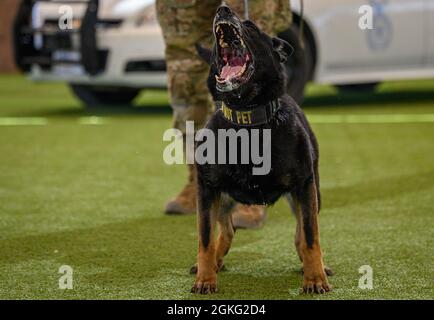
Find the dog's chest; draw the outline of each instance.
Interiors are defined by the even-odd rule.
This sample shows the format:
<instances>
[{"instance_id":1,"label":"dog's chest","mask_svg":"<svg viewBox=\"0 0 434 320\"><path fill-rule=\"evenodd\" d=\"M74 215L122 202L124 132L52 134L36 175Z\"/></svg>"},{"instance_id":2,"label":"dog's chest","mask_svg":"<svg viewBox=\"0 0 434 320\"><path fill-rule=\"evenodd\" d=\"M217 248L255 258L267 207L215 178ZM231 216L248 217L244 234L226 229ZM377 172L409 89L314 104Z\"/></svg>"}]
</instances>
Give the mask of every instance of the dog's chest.
<instances>
[{"instance_id":1,"label":"dog's chest","mask_svg":"<svg viewBox=\"0 0 434 320\"><path fill-rule=\"evenodd\" d=\"M262 175L251 175L252 166L240 166L230 166L226 167L225 174L221 176L221 184L222 190L228 194L237 201L246 204L272 204L278 200L282 194L289 192L291 189L291 179L289 174L283 175L272 168L269 174L261 176Z\"/></svg>"},{"instance_id":2,"label":"dog's chest","mask_svg":"<svg viewBox=\"0 0 434 320\"><path fill-rule=\"evenodd\" d=\"M230 125L221 117L216 116L210 121L209 128L216 134L222 129L234 130L240 137L235 143L230 143L222 149L218 141L226 141L217 138L215 143L216 159L224 159L224 163L219 162L218 164L201 166L202 177L210 186L228 194L237 201L246 204L272 204L284 194L292 191L297 179L296 145L291 127L287 117L280 117L287 120L276 126L261 127L257 135L259 139L255 140L254 129L248 129L245 138L249 147L245 152L241 143L244 137L240 134L245 129ZM235 154L239 164L230 164L231 147L235 147L232 154ZM270 131L270 139L267 139L266 130ZM221 157L221 150L226 150L223 157ZM252 148L256 145L257 152ZM280 111L284 116L286 111Z\"/></svg>"}]
</instances>

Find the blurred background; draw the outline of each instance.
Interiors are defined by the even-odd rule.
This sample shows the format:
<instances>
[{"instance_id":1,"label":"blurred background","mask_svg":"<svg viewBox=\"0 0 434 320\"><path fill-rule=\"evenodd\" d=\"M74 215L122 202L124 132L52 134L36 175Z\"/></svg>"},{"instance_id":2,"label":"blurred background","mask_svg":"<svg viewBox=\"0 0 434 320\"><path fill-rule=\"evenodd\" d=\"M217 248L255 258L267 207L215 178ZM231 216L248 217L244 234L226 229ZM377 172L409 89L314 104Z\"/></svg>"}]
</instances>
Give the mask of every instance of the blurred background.
<instances>
[{"instance_id":1,"label":"blurred background","mask_svg":"<svg viewBox=\"0 0 434 320\"><path fill-rule=\"evenodd\" d=\"M6 0L1 3L1 50L0 71L8 73L20 71L35 83L54 82L66 84L75 98L84 106L93 110L99 107L134 105L137 98L143 90L167 88L164 56L164 44L156 16L154 0L51 1L17 0ZM303 18L299 1L291 1L294 23L279 35L295 47L295 52L288 62L288 91L299 103L303 102L307 83L334 86L328 90L323 87L324 93L361 94L366 98L375 95L385 81L431 79L434 72L434 41L432 37L434 30L434 2L430 0L407 1L401 0L353 0L349 1L335 0L318 3L306 0ZM306 105L310 103L308 94Z\"/></svg>"},{"instance_id":2,"label":"blurred background","mask_svg":"<svg viewBox=\"0 0 434 320\"><path fill-rule=\"evenodd\" d=\"M15 60L13 56L13 52L12 48L13 40L12 28L16 13L19 5L19 1L13 0L5 0L0 3L0 40L2 49L0 52L0 71L3 73L10 73L16 71Z\"/></svg>"},{"instance_id":3,"label":"blurred background","mask_svg":"<svg viewBox=\"0 0 434 320\"><path fill-rule=\"evenodd\" d=\"M0 0L0 298L143 298L148 299L187 298L192 279L187 272L196 254L195 216L169 217L162 214L165 201L179 190L186 179L185 167L164 165L162 156L165 145L162 141L163 132L173 126L166 88L164 45L152 0L32 1ZM305 0L302 45L300 41L301 16L299 1L293 0L294 24L280 35L297 49L287 65L289 81L288 90L303 107L319 140L321 152L320 170L323 201L321 234L326 259L337 275L331 281L336 289L331 298L343 299L376 298L431 299L434 295L432 282L434 186L434 0ZM301 299L296 289L301 280L297 258L292 246L294 224L282 200L269 210L269 218L263 230L239 232L227 264L230 270L222 277L225 289L221 295L228 299L288 299L288 283L290 298ZM358 268L366 263L374 267L375 289L362 293L357 287ZM58 269L63 263L74 267L75 290L62 291L57 288Z\"/></svg>"}]
</instances>

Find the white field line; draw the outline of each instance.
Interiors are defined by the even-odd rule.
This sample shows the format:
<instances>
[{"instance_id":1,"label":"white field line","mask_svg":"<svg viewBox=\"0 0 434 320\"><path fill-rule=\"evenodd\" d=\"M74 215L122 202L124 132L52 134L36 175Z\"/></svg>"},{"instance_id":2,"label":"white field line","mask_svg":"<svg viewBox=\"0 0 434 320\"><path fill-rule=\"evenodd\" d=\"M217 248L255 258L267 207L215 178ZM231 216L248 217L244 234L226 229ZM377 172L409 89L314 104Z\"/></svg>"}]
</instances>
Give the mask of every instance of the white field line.
<instances>
[{"instance_id":1,"label":"white field line","mask_svg":"<svg viewBox=\"0 0 434 320\"><path fill-rule=\"evenodd\" d=\"M56 123L56 120L40 117L0 117L0 126L41 126ZM76 119L76 123L80 125L100 125L108 123L108 117L88 116L90 117L81 117Z\"/></svg>"},{"instance_id":2,"label":"white field line","mask_svg":"<svg viewBox=\"0 0 434 320\"><path fill-rule=\"evenodd\" d=\"M87 117L82 117L78 118L78 124L83 125L98 125L107 124L108 121L108 117L89 116Z\"/></svg>"},{"instance_id":3,"label":"white field line","mask_svg":"<svg viewBox=\"0 0 434 320\"><path fill-rule=\"evenodd\" d=\"M400 123L429 123L434 122L434 114L359 114L361 115L355 114L329 115L311 114L313 115L308 115L308 118L311 123L324 124L334 124L347 123L362 124L379 123L377 124Z\"/></svg>"},{"instance_id":4,"label":"white field line","mask_svg":"<svg viewBox=\"0 0 434 320\"><path fill-rule=\"evenodd\" d=\"M319 114L310 114L308 117L310 123L317 124L378 124L401 123L434 123L434 114L339 114L335 115ZM50 119L42 117L0 117L0 126L41 126L56 123L56 119ZM92 116L75 118L76 123L80 125L103 125L109 123L109 117Z\"/></svg>"},{"instance_id":5,"label":"white field line","mask_svg":"<svg viewBox=\"0 0 434 320\"><path fill-rule=\"evenodd\" d=\"M36 126L47 125L49 121L45 118L37 117L0 117L0 126L31 126L38 125Z\"/></svg>"}]
</instances>

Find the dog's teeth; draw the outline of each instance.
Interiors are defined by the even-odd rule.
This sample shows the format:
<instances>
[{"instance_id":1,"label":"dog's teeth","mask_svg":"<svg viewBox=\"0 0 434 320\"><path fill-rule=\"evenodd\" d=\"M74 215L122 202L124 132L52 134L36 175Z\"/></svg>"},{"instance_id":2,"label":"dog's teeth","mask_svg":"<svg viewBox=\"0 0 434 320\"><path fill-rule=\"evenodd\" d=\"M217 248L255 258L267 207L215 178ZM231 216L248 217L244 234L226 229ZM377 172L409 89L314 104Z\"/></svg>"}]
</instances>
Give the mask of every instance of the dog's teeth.
<instances>
[{"instance_id":1,"label":"dog's teeth","mask_svg":"<svg viewBox=\"0 0 434 320\"><path fill-rule=\"evenodd\" d=\"M237 76L241 75L245 72L246 68L246 64L244 64L242 70L241 68L240 72L237 73Z\"/></svg>"},{"instance_id":2,"label":"dog's teeth","mask_svg":"<svg viewBox=\"0 0 434 320\"><path fill-rule=\"evenodd\" d=\"M223 38L220 38L219 43L219 45L223 48L229 47L228 46L228 44L224 42Z\"/></svg>"},{"instance_id":3,"label":"dog's teeth","mask_svg":"<svg viewBox=\"0 0 434 320\"><path fill-rule=\"evenodd\" d=\"M216 81L220 83L224 83L225 81L220 79L216 74L215 77Z\"/></svg>"}]
</instances>

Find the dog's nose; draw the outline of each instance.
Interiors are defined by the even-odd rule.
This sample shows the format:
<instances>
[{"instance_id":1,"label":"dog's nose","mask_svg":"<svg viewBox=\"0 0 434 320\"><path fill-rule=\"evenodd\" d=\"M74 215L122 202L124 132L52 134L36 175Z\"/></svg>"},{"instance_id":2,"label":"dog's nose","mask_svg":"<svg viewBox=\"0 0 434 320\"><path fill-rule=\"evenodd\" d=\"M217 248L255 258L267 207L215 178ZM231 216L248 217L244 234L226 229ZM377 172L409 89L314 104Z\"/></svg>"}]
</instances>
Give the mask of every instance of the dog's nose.
<instances>
[{"instance_id":1,"label":"dog's nose","mask_svg":"<svg viewBox=\"0 0 434 320\"><path fill-rule=\"evenodd\" d=\"M220 6L217 10L217 15L220 17L224 17L231 14L232 13L231 9L226 5L224 4Z\"/></svg>"}]
</instances>

